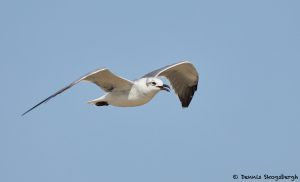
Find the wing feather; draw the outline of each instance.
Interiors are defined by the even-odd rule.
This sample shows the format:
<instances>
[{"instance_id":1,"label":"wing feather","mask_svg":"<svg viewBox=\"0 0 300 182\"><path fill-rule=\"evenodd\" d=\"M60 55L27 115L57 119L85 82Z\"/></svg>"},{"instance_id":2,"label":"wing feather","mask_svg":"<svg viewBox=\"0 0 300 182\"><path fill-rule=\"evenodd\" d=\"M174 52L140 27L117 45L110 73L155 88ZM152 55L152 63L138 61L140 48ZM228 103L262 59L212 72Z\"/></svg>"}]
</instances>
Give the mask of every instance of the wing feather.
<instances>
[{"instance_id":1,"label":"wing feather","mask_svg":"<svg viewBox=\"0 0 300 182\"><path fill-rule=\"evenodd\" d=\"M131 87L133 84L133 82L129 80L125 79L114 74L108 69L104 68L105 69L99 69L81 78L82 81L86 81L91 82L97 85L106 92L110 92L115 89L116 90L125 90L131 88Z\"/></svg>"},{"instance_id":2,"label":"wing feather","mask_svg":"<svg viewBox=\"0 0 300 182\"><path fill-rule=\"evenodd\" d=\"M105 68L101 68L103 69L98 69L83 76L77 80L73 82L72 83L56 92L40 102L25 112L21 115L23 116L37 107L42 104L45 103L56 96L64 92L72 87L78 83L82 81L86 81L91 82L97 85L102 89L107 92L110 92L115 89L120 90L125 90L131 88L133 82L129 80L120 77L112 73L109 69Z\"/></svg>"},{"instance_id":3,"label":"wing feather","mask_svg":"<svg viewBox=\"0 0 300 182\"><path fill-rule=\"evenodd\" d=\"M193 64L187 61L183 61L178 63L177 63L163 67L159 69L153 71L143 76L144 77L156 77L163 76L167 78L170 82L172 86L179 98L183 107L188 107L193 97L198 85L199 76L197 71Z\"/></svg>"}]
</instances>

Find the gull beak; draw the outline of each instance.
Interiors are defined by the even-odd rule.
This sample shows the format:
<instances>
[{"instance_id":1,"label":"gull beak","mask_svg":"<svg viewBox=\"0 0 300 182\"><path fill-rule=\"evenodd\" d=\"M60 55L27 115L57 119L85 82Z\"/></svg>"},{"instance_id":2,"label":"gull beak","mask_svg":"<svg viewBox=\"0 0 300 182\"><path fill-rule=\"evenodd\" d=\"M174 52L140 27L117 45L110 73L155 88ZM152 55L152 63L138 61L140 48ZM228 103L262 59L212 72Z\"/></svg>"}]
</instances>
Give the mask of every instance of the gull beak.
<instances>
[{"instance_id":1,"label":"gull beak","mask_svg":"<svg viewBox=\"0 0 300 182\"><path fill-rule=\"evenodd\" d=\"M164 90L168 92L170 92L170 88L171 90L170 86L169 86L165 84L161 85L163 86L156 86L162 90Z\"/></svg>"}]
</instances>

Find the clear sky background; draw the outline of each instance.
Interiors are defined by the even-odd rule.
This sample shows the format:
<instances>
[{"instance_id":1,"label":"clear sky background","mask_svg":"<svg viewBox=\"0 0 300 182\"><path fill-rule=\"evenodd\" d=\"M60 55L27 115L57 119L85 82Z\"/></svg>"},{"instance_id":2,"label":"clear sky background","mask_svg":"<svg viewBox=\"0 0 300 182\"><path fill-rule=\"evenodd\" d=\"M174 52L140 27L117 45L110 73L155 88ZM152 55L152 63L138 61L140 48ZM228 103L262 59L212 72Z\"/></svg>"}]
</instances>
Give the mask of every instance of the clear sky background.
<instances>
[{"instance_id":1,"label":"clear sky background","mask_svg":"<svg viewBox=\"0 0 300 182\"><path fill-rule=\"evenodd\" d=\"M281 175L300 175L300 132L300 88L299 84L300 74L300 1L259 0L243 1L238 0L188 1L120 1L72 0L31 1L12 0L0 2L0 70L1 82L0 159L0 182L63 182L68 181L79 182L83 181L128 182L163 182L238 181L232 179L232 175L237 174L253 175L260 174ZM185 59L193 62L200 74L199 87L189 108L183 109L174 93L161 92L149 104L134 108L98 107L86 104L88 100L96 98L103 94L94 84L82 83L38 108L24 117L19 116L25 111L38 102L88 72L100 67L107 67L117 74L129 79L135 79L150 71Z\"/></svg>"}]
</instances>

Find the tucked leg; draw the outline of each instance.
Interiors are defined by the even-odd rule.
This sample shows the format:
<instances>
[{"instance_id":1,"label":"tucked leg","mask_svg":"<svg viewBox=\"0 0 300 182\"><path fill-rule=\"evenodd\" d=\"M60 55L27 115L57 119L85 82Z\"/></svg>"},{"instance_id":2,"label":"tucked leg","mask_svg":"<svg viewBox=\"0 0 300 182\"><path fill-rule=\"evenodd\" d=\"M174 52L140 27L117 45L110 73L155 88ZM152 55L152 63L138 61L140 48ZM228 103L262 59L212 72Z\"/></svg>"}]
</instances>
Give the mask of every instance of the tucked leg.
<instances>
[{"instance_id":1,"label":"tucked leg","mask_svg":"<svg viewBox=\"0 0 300 182\"><path fill-rule=\"evenodd\" d=\"M108 106L110 104L106 103L108 102L103 101L95 103L96 106Z\"/></svg>"}]
</instances>

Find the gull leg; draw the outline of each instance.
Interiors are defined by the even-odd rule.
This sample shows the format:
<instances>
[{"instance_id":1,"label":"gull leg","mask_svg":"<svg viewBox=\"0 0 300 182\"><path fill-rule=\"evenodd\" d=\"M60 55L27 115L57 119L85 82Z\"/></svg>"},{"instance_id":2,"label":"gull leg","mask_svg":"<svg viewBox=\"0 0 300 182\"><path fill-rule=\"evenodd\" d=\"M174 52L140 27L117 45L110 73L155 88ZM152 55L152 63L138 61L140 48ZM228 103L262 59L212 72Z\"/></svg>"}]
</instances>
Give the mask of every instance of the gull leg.
<instances>
[{"instance_id":1,"label":"gull leg","mask_svg":"<svg viewBox=\"0 0 300 182\"><path fill-rule=\"evenodd\" d=\"M108 103L104 101L101 101L94 104L97 106L108 106L109 104Z\"/></svg>"},{"instance_id":2,"label":"gull leg","mask_svg":"<svg viewBox=\"0 0 300 182\"><path fill-rule=\"evenodd\" d=\"M92 104L93 104L97 106L108 106L109 105L106 98L107 95L105 95L101 97L90 101L87 103Z\"/></svg>"}]
</instances>

